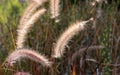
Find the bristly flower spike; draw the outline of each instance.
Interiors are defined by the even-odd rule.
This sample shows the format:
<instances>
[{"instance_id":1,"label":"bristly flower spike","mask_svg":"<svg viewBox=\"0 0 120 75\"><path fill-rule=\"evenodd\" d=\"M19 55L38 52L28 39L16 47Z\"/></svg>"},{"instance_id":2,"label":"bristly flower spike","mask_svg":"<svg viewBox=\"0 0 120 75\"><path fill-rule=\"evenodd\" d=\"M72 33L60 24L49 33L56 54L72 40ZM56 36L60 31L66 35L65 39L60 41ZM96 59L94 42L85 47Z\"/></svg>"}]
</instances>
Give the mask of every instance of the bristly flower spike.
<instances>
[{"instance_id":1,"label":"bristly flower spike","mask_svg":"<svg viewBox=\"0 0 120 75\"><path fill-rule=\"evenodd\" d=\"M20 20L19 28L20 28L26 24L24 23L28 23L26 22L30 19L30 15L31 17L33 13L39 6L40 5L35 2L34 2L32 3L26 8L24 13Z\"/></svg>"},{"instance_id":2,"label":"bristly flower spike","mask_svg":"<svg viewBox=\"0 0 120 75\"><path fill-rule=\"evenodd\" d=\"M23 48L23 44L25 40L27 34L32 26L41 15L45 13L46 9L43 8L39 10L27 21L28 22L24 25L19 27L17 31L18 31L18 35L16 43L17 47L17 49Z\"/></svg>"},{"instance_id":3,"label":"bristly flower spike","mask_svg":"<svg viewBox=\"0 0 120 75\"><path fill-rule=\"evenodd\" d=\"M93 18L92 18L87 21L75 22L77 23L73 24L69 27L67 28L69 29L67 29L62 33L60 37L57 41L55 46L54 51L53 57L58 58L62 56L65 50L65 48L70 40L71 40L72 37L80 31L83 30L86 24L87 22L88 24L88 22L93 20Z\"/></svg>"},{"instance_id":4,"label":"bristly flower spike","mask_svg":"<svg viewBox=\"0 0 120 75\"><path fill-rule=\"evenodd\" d=\"M48 0L32 0L34 1L40 5L41 5Z\"/></svg>"},{"instance_id":5,"label":"bristly flower spike","mask_svg":"<svg viewBox=\"0 0 120 75\"><path fill-rule=\"evenodd\" d=\"M21 60L23 58L28 58L32 60L42 64L44 66L45 66L49 67L51 64L51 62L44 56L39 53L35 52L34 50L24 49L21 49L17 50L11 53L8 57L6 61L7 63L7 65L13 66L14 62L15 64L17 60Z\"/></svg>"},{"instance_id":6,"label":"bristly flower spike","mask_svg":"<svg viewBox=\"0 0 120 75\"><path fill-rule=\"evenodd\" d=\"M55 22L59 22L58 15L59 17L60 7L60 0L50 0L50 8L51 18L54 18L55 20Z\"/></svg>"},{"instance_id":7,"label":"bristly flower spike","mask_svg":"<svg viewBox=\"0 0 120 75\"><path fill-rule=\"evenodd\" d=\"M35 2L33 2L26 8L24 13L20 20L20 23L19 27L22 25L26 25L24 24L28 22L27 21L31 18L29 17L32 16L33 12L44 3L48 0L32 0Z\"/></svg>"},{"instance_id":8,"label":"bristly flower spike","mask_svg":"<svg viewBox=\"0 0 120 75\"><path fill-rule=\"evenodd\" d=\"M17 72L13 75L32 75L30 73L26 72Z\"/></svg>"}]
</instances>

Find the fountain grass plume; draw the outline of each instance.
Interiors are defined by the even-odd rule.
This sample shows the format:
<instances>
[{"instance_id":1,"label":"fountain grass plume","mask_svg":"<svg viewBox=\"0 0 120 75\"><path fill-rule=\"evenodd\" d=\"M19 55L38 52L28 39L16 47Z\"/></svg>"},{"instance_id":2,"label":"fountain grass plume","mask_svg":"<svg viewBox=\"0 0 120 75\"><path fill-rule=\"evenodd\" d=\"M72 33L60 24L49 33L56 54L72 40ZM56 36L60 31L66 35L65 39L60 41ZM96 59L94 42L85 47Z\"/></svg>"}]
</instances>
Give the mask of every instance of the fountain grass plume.
<instances>
[{"instance_id":1,"label":"fountain grass plume","mask_svg":"<svg viewBox=\"0 0 120 75\"><path fill-rule=\"evenodd\" d=\"M60 37L57 41L55 46L54 51L53 57L58 58L62 56L65 50L65 48L68 43L72 37L80 31L83 30L86 24L87 23L92 20L94 19L92 17L91 19L87 21L83 21L79 22L78 21L74 24L73 24L69 27L67 28L69 29L67 29L62 33Z\"/></svg>"},{"instance_id":2,"label":"fountain grass plume","mask_svg":"<svg viewBox=\"0 0 120 75\"><path fill-rule=\"evenodd\" d=\"M31 27L41 15L45 13L46 9L43 8L37 11L36 12L27 22L26 24L19 27L17 31L18 31L17 42L16 40L17 49L23 48L23 44L25 40L26 36L29 31Z\"/></svg>"},{"instance_id":3,"label":"fountain grass plume","mask_svg":"<svg viewBox=\"0 0 120 75\"><path fill-rule=\"evenodd\" d=\"M48 0L32 0L34 1L40 5L41 5Z\"/></svg>"},{"instance_id":4,"label":"fountain grass plume","mask_svg":"<svg viewBox=\"0 0 120 75\"><path fill-rule=\"evenodd\" d=\"M60 5L60 0L50 0L50 8L51 18L55 18L59 16L60 8L59 9Z\"/></svg>"},{"instance_id":5,"label":"fountain grass plume","mask_svg":"<svg viewBox=\"0 0 120 75\"><path fill-rule=\"evenodd\" d=\"M20 20L20 23L19 28L22 24L23 25L28 21L30 17L37 8L41 6L41 5L47 1L48 0L34 0L34 2L33 2L26 8L24 13Z\"/></svg>"},{"instance_id":6,"label":"fountain grass plume","mask_svg":"<svg viewBox=\"0 0 120 75\"><path fill-rule=\"evenodd\" d=\"M32 75L30 73L26 72L17 72L13 75Z\"/></svg>"},{"instance_id":7,"label":"fountain grass plume","mask_svg":"<svg viewBox=\"0 0 120 75\"><path fill-rule=\"evenodd\" d=\"M7 63L7 65L13 66L14 62L15 64L17 60L21 60L23 58L28 58L32 60L42 64L43 66L47 66L47 67L51 65L51 62L44 56L39 53L35 52L34 50L24 49L21 49L17 50L11 53L8 57L6 61Z\"/></svg>"},{"instance_id":8,"label":"fountain grass plume","mask_svg":"<svg viewBox=\"0 0 120 75\"><path fill-rule=\"evenodd\" d=\"M34 2L32 3L26 8L24 13L20 20L20 23L19 28L23 26L24 24L25 26L25 22L26 24L29 19L31 15L32 17L33 12L40 6L35 2Z\"/></svg>"}]
</instances>

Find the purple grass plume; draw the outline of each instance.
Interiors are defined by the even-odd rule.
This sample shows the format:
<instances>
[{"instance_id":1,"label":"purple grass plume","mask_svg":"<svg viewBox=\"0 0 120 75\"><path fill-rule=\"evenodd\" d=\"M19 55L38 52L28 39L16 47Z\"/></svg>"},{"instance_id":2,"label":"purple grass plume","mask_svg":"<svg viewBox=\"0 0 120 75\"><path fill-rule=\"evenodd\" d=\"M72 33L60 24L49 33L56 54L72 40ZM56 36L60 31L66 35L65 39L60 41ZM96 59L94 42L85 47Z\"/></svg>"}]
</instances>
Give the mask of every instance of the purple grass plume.
<instances>
[{"instance_id":1,"label":"purple grass plume","mask_svg":"<svg viewBox=\"0 0 120 75\"><path fill-rule=\"evenodd\" d=\"M18 50L17 50L11 53L8 57L6 61L7 62L6 65L11 66L13 66L14 62L15 64L17 60L21 60L23 58L28 58L32 60L42 64L44 66L48 66L46 67L51 66L51 62L44 56L39 53L35 52L35 50L24 49L20 49Z\"/></svg>"},{"instance_id":2,"label":"purple grass plume","mask_svg":"<svg viewBox=\"0 0 120 75\"><path fill-rule=\"evenodd\" d=\"M27 72L17 72L13 75L32 75Z\"/></svg>"}]
</instances>

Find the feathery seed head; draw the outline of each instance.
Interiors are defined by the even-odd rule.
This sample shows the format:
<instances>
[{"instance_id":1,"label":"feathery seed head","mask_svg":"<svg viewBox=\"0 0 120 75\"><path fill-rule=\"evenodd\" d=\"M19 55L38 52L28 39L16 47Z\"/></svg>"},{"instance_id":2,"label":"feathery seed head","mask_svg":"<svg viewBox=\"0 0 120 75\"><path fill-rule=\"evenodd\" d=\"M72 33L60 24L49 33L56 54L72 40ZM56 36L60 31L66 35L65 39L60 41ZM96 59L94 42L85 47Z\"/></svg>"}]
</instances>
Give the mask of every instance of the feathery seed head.
<instances>
[{"instance_id":1,"label":"feathery seed head","mask_svg":"<svg viewBox=\"0 0 120 75\"><path fill-rule=\"evenodd\" d=\"M16 61L21 59L24 58L28 58L35 61L40 63L44 66L50 66L51 64L51 62L44 56L32 50L24 49L20 49L15 51L9 55L6 61L7 61L7 65L13 66L14 63L16 63Z\"/></svg>"},{"instance_id":2,"label":"feathery seed head","mask_svg":"<svg viewBox=\"0 0 120 75\"><path fill-rule=\"evenodd\" d=\"M32 0L38 3L40 5L47 1L48 0Z\"/></svg>"},{"instance_id":3,"label":"feathery seed head","mask_svg":"<svg viewBox=\"0 0 120 75\"><path fill-rule=\"evenodd\" d=\"M32 15L34 11L44 3L48 0L32 0L35 1L31 3L26 9L22 17L21 16L20 25L24 25L29 19L31 15Z\"/></svg>"},{"instance_id":4,"label":"feathery seed head","mask_svg":"<svg viewBox=\"0 0 120 75\"><path fill-rule=\"evenodd\" d=\"M27 72L17 72L13 75L32 75Z\"/></svg>"},{"instance_id":5,"label":"feathery seed head","mask_svg":"<svg viewBox=\"0 0 120 75\"><path fill-rule=\"evenodd\" d=\"M23 44L25 40L27 34L32 26L36 21L39 17L40 16L43 14L45 14L43 13L47 10L43 8L42 9L37 11L28 21L25 25L20 25L20 26L17 31L18 31L17 42L16 40L17 48L18 49L23 48Z\"/></svg>"},{"instance_id":6,"label":"feathery seed head","mask_svg":"<svg viewBox=\"0 0 120 75\"><path fill-rule=\"evenodd\" d=\"M59 16L59 14L60 8L59 8L60 6L59 2L60 4L60 0L50 0L50 6L51 18L55 18Z\"/></svg>"},{"instance_id":7,"label":"feathery seed head","mask_svg":"<svg viewBox=\"0 0 120 75\"><path fill-rule=\"evenodd\" d=\"M26 22L27 24L27 20L28 21L30 17L33 13L39 6L40 5L35 2L32 3L26 8L24 13L20 20L20 23L19 28L25 25Z\"/></svg>"},{"instance_id":8,"label":"feathery seed head","mask_svg":"<svg viewBox=\"0 0 120 75\"><path fill-rule=\"evenodd\" d=\"M62 56L65 50L65 48L69 42L73 37L73 36L79 32L79 31L83 30L85 25L87 24L85 23L89 23L88 22L93 20L93 18L92 18L87 21L85 21L77 22L73 24L69 27L67 28L69 29L67 29L62 33L60 37L57 41L54 49L54 53L53 57L58 58Z\"/></svg>"}]
</instances>

